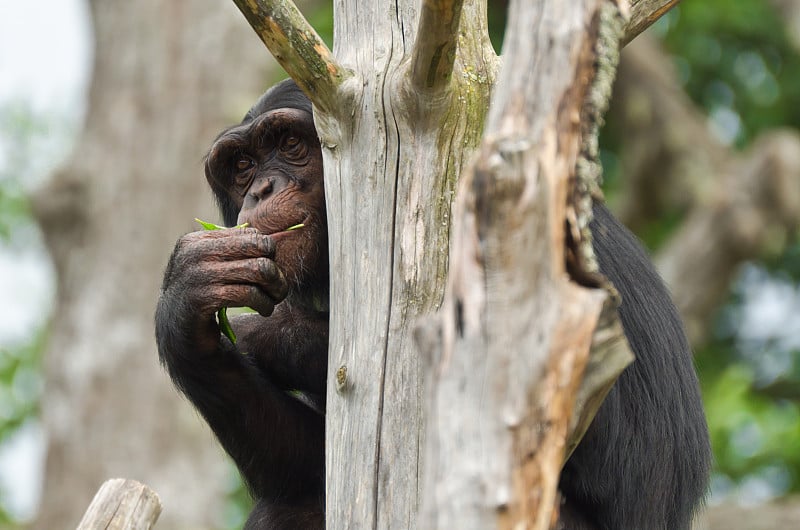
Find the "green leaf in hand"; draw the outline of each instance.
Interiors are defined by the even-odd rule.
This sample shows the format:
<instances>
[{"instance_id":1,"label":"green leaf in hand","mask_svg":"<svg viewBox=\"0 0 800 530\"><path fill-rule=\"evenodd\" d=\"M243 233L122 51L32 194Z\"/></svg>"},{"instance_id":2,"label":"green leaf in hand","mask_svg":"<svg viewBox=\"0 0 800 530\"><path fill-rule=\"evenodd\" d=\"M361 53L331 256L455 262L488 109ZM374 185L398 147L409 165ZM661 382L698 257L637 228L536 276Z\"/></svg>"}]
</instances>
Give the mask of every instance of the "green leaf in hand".
<instances>
[{"instance_id":1,"label":"green leaf in hand","mask_svg":"<svg viewBox=\"0 0 800 530\"><path fill-rule=\"evenodd\" d=\"M228 319L227 314L227 308L223 306L217 313L218 324L221 332L234 344L236 344L237 339ZM227 228L222 226L221 226L195 218L195 221L199 223L205 230L222 230ZM243 228L247 227L248 223L243 223L232 228Z\"/></svg>"},{"instance_id":2,"label":"green leaf in hand","mask_svg":"<svg viewBox=\"0 0 800 530\"><path fill-rule=\"evenodd\" d=\"M217 313L218 324L221 332L230 340L232 344L236 344L237 338L231 326L227 316L227 308L223 306Z\"/></svg>"}]
</instances>

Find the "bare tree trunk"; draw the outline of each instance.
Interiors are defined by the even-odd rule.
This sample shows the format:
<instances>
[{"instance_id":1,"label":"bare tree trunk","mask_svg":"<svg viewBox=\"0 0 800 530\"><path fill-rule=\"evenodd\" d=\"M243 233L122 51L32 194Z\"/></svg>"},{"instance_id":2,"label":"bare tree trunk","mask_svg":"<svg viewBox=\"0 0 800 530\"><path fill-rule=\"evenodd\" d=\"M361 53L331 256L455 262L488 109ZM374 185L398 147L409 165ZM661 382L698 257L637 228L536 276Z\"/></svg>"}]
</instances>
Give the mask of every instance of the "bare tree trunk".
<instances>
[{"instance_id":1,"label":"bare tree trunk","mask_svg":"<svg viewBox=\"0 0 800 530\"><path fill-rule=\"evenodd\" d=\"M486 0L398 0L387 5L370 0L335 3L335 51L332 55L289 0L234 0L268 47L314 103L317 128L323 148L330 243L331 315L326 437L327 467L327 528L416 528L423 471L431 474L424 496L438 495L422 524L440 527L467 528L495 524L503 528L534 520L541 529L554 520L555 483L565 450L570 414L604 296L569 283L563 266L568 184L581 150L581 101L593 77L593 42L598 38L598 9L617 4L600 0L511 3L517 19L509 70L486 145L490 156L467 188L481 217L476 224L463 207L453 225L453 232L481 243L450 246L450 214L456 181L478 146L498 63L487 38ZM459 355L452 391L431 405L438 418L454 413L463 420L435 432L460 452L442 456L442 462L421 462L424 440L421 359L411 335L417 321L441 306L448 267L447 247L466 265L451 272L465 297L445 307L445 335L470 333L459 351L448 347L435 359L437 371L452 367ZM504 417L482 422L470 408L481 396L481 384L513 386L518 381L498 378L504 367L506 375L519 368L520 387L511 392L527 414L522 428L503 426ZM638 0L625 36L629 39L653 21L676 0ZM491 441L487 457L446 465L448 456L470 458L473 437ZM557 417L559 424L543 437L527 429ZM491 430L505 429L522 435L504 446ZM488 373L486 356L500 353L495 362L510 364ZM585 209L573 205L577 223L586 223ZM445 482L443 472L460 471L456 482ZM501 244L503 232L513 230L516 238ZM510 332L510 339L491 327L495 322ZM477 379L458 378L471 370L479 372ZM565 362L556 362L554 355L567 351ZM529 503L522 490L540 497ZM543 320L528 328L541 309ZM532 261L524 252L543 251ZM584 190L571 199L585 202Z\"/></svg>"},{"instance_id":2,"label":"bare tree trunk","mask_svg":"<svg viewBox=\"0 0 800 530\"><path fill-rule=\"evenodd\" d=\"M216 217L201 174L204 151L221 127L239 118L266 84L267 59L246 24L231 5L214 0L141 1L135 2L91 2L95 34L94 74L85 131L69 164L34 199L35 210L57 269L58 291L49 344L45 357L46 388L43 411L49 441L43 502L36 527L46 529L75 527L97 488L110 477L139 479L157 491L165 505L159 528L197 528L211 526L224 498L226 463L210 432L178 395L159 366L153 338L152 316L164 264L178 233L192 229L193 217Z\"/></svg>"},{"instance_id":3,"label":"bare tree trunk","mask_svg":"<svg viewBox=\"0 0 800 530\"><path fill-rule=\"evenodd\" d=\"M598 184L576 170L591 165L582 134L593 135L589 118L605 110L594 100L607 100L616 63L617 42L622 32L622 18L613 4L594 0L568 2L511 2L504 44L504 63L477 160L461 179L454 209L450 278L442 310L441 345L431 349L431 362L425 373L430 387L427 406L426 481L421 527L426 528L513 528L548 529L558 518L558 481L562 465L568 454L571 419L596 329L610 330L616 355L612 384L631 357L604 290L583 287L567 268L568 240L580 247L588 235L579 231L590 211L589 189ZM605 58L597 51L605 44L612 51ZM604 98L595 90L602 81ZM597 64L604 64L604 80ZM590 100L601 108L590 110ZM604 306L606 315L597 327Z\"/></svg>"}]
</instances>

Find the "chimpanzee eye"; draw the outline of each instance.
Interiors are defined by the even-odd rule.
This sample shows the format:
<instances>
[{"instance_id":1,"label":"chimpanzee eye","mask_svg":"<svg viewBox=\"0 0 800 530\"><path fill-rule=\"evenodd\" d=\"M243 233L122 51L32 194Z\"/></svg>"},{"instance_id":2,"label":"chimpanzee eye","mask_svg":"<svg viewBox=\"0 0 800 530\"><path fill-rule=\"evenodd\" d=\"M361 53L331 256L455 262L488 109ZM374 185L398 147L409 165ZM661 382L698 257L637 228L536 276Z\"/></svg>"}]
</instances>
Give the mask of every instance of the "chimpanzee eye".
<instances>
[{"instance_id":1,"label":"chimpanzee eye","mask_svg":"<svg viewBox=\"0 0 800 530\"><path fill-rule=\"evenodd\" d=\"M286 135L281 140L280 145L280 149L283 155L288 160L294 163L302 161L307 156L307 146L300 137L292 135Z\"/></svg>"},{"instance_id":2,"label":"chimpanzee eye","mask_svg":"<svg viewBox=\"0 0 800 530\"><path fill-rule=\"evenodd\" d=\"M242 171L249 169L255 165L254 161L248 157L241 157L236 161L236 166L237 170Z\"/></svg>"}]
</instances>

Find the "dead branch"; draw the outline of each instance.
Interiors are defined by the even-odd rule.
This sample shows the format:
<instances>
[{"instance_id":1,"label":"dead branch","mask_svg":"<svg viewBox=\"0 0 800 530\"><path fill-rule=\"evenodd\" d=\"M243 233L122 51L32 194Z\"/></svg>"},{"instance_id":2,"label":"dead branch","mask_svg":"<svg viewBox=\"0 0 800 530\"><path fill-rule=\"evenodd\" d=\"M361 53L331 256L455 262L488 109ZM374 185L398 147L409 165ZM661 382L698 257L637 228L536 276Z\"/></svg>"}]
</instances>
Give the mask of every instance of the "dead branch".
<instances>
[{"instance_id":1,"label":"dead branch","mask_svg":"<svg viewBox=\"0 0 800 530\"><path fill-rule=\"evenodd\" d=\"M422 4L418 29L411 64L411 80L414 91L418 93L441 90L447 86L451 78L457 49L458 37L458 30L462 8L463 0L425 0Z\"/></svg>"},{"instance_id":2,"label":"dead branch","mask_svg":"<svg viewBox=\"0 0 800 530\"><path fill-rule=\"evenodd\" d=\"M709 319L725 299L740 264L770 251L783 248L800 220L800 137L796 132L786 130L764 133L743 156L732 155L733 161L721 167L715 192L694 206L679 230L659 252L656 262L666 282L671 285L676 304L684 317L690 339L695 343L706 337Z\"/></svg>"},{"instance_id":3,"label":"dead branch","mask_svg":"<svg viewBox=\"0 0 800 530\"><path fill-rule=\"evenodd\" d=\"M787 498L765 503L740 505L732 500L719 505L709 507L695 526L696 530L781 530L789 528L797 528L800 523L800 498L796 495L792 495Z\"/></svg>"},{"instance_id":4,"label":"dead branch","mask_svg":"<svg viewBox=\"0 0 800 530\"><path fill-rule=\"evenodd\" d=\"M590 410L597 388L582 397L587 413L569 424L595 330L606 296L605 291L583 288L570 281L565 269L565 223L568 185L581 149L581 110L595 76L596 43L602 2L564 3L511 2L505 46L509 49L484 133L484 143L474 167L463 172L454 209L449 282L442 309L441 349L430 356L429 411L426 456L427 474L421 527L464 528L511 527L548 528L555 518L557 481L566 452L569 427L579 433L593 416ZM611 378L592 379L605 392L631 357L619 327L608 332L611 342L596 341L596 352L620 339L628 356ZM518 314L537 315L532 319L518 318ZM609 327L614 317L602 322Z\"/></svg>"},{"instance_id":5,"label":"dead branch","mask_svg":"<svg viewBox=\"0 0 800 530\"><path fill-rule=\"evenodd\" d=\"M78 526L76 530L102 530L109 529L148 530L153 527L161 512L161 502L157 494L148 487L136 481L128 479L112 479L107 481L101 486Z\"/></svg>"},{"instance_id":6,"label":"dead branch","mask_svg":"<svg viewBox=\"0 0 800 530\"><path fill-rule=\"evenodd\" d=\"M680 2L680 0L630 0L630 18L626 26L623 38L620 44L623 46L629 43L637 36L654 23L669 10ZM620 0L621 3L628 0Z\"/></svg>"},{"instance_id":7,"label":"dead branch","mask_svg":"<svg viewBox=\"0 0 800 530\"><path fill-rule=\"evenodd\" d=\"M234 0L234 2L278 62L308 96L316 107L324 112L329 113L336 109L338 100L338 88L352 74L336 61L327 46L291 0Z\"/></svg>"}]
</instances>

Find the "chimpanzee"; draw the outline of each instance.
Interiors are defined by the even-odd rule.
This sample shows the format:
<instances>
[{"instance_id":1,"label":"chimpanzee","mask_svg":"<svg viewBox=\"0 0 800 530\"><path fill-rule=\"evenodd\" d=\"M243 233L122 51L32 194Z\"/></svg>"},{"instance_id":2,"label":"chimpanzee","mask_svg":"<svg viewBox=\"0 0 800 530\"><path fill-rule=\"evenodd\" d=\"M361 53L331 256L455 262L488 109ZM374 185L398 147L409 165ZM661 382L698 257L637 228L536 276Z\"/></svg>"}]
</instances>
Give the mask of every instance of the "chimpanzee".
<instances>
[{"instance_id":1,"label":"chimpanzee","mask_svg":"<svg viewBox=\"0 0 800 530\"><path fill-rule=\"evenodd\" d=\"M156 314L156 333L160 357L177 387L195 404L236 464L257 502L245 529L324 528L324 420L328 333L328 250L322 160L309 100L290 79L268 89L240 124L222 132L212 146L206 160L206 176L218 202L227 227L247 222L247 227L191 233L180 238L167 266ZM560 527L571 530L688 530L693 513L705 495L710 463L708 435L690 350L676 311L663 284L636 239L599 204L594 207L594 244L601 269L621 293L620 318L637 359L619 378L586 435L563 469L560 487L563 497ZM214 315L221 307L248 306L260 313L240 315L230 320L237 339L235 344L221 333Z\"/></svg>"}]
</instances>

